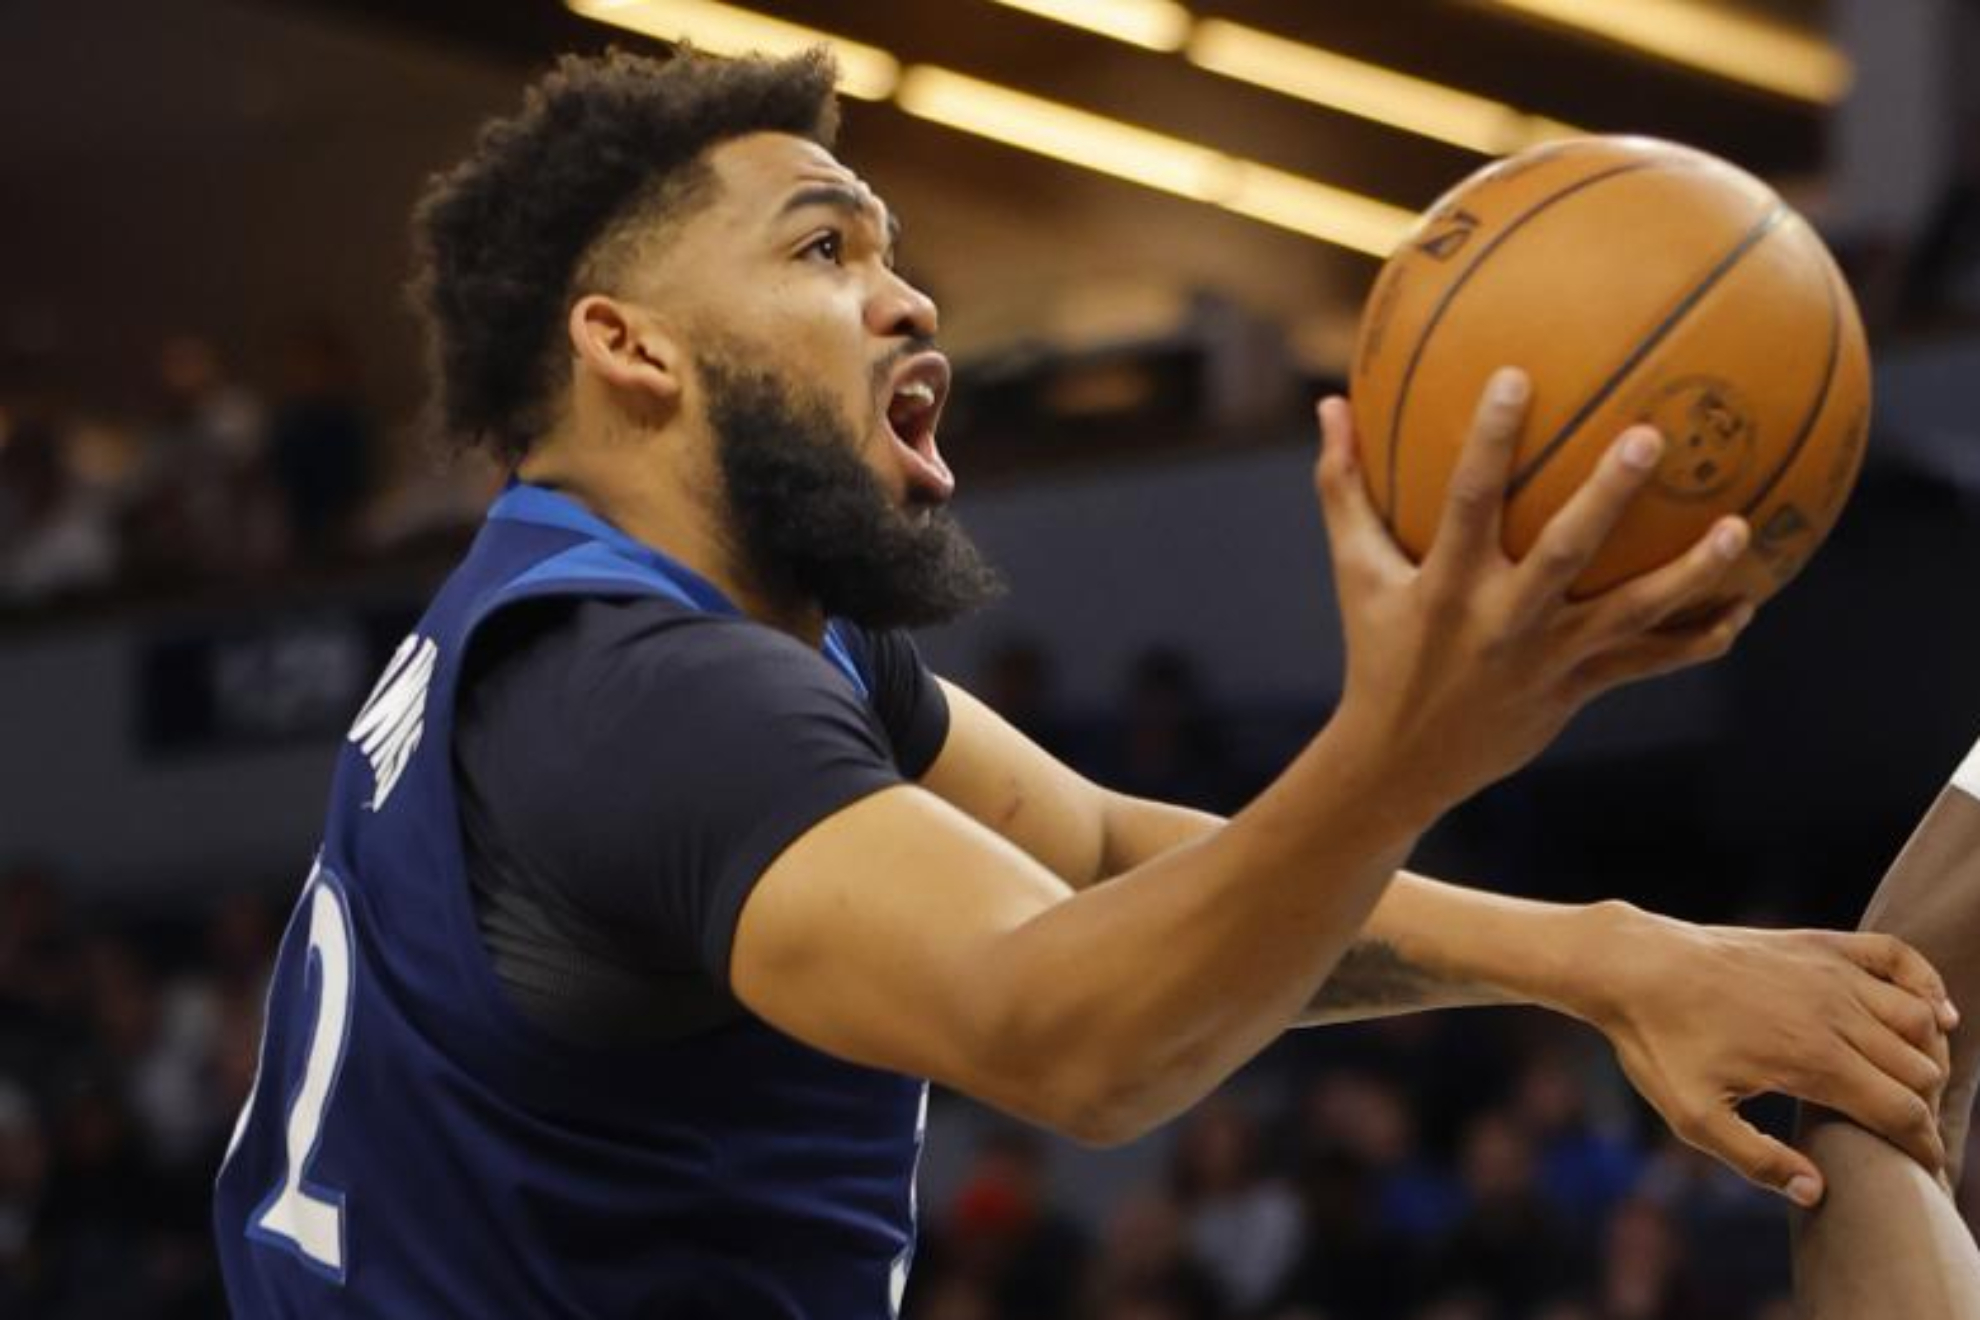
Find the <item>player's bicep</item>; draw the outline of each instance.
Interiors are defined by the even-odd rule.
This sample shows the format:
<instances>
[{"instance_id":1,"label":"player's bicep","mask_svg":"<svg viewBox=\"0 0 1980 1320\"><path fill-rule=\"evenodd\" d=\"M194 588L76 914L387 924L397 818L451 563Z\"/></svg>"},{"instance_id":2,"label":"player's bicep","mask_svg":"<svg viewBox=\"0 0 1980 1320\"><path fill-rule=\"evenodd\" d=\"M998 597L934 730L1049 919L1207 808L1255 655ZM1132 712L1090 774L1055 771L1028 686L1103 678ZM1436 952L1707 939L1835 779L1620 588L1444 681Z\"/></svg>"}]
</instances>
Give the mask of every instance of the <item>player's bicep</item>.
<instances>
[{"instance_id":1,"label":"player's bicep","mask_svg":"<svg viewBox=\"0 0 1980 1320\"><path fill-rule=\"evenodd\" d=\"M840 1058L940 1082L1022 1115L1036 1116L1029 1074L1037 1062L1001 1058L1002 1016L1010 1010L1013 990L1001 976L1000 941L1027 921L1070 896L1070 889L1014 845L921 788L904 785L874 793L831 815L797 838L759 877L739 914L730 961L730 987L750 1010L785 1033Z\"/></svg>"},{"instance_id":2,"label":"player's bicep","mask_svg":"<svg viewBox=\"0 0 1980 1320\"><path fill-rule=\"evenodd\" d=\"M922 786L1008 840L1073 887L1082 887L1102 878L1106 846L1106 792L1052 756L966 691L944 680L940 682L949 708L949 732L938 756L921 780Z\"/></svg>"}]
</instances>

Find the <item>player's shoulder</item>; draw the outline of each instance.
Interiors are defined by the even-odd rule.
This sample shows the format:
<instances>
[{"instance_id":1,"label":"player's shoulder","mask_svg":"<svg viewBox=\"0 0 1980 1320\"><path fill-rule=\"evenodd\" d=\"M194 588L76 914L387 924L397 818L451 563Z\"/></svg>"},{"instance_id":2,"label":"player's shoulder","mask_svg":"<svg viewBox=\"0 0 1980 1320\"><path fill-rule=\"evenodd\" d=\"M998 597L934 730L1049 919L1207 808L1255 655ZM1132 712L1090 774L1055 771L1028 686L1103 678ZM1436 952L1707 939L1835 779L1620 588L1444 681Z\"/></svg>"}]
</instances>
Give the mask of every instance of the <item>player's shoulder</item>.
<instances>
[{"instance_id":1,"label":"player's shoulder","mask_svg":"<svg viewBox=\"0 0 1980 1320\"><path fill-rule=\"evenodd\" d=\"M634 696L663 689L714 696L746 693L753 689L833 687L839 683L824 657L793 637L743 616L703 611L662 596L603 597L557 596L513 602L482 625L474 644L473 664L478 677L543 682L593 698L609 695Z\"/></svg>"}]
</instances>

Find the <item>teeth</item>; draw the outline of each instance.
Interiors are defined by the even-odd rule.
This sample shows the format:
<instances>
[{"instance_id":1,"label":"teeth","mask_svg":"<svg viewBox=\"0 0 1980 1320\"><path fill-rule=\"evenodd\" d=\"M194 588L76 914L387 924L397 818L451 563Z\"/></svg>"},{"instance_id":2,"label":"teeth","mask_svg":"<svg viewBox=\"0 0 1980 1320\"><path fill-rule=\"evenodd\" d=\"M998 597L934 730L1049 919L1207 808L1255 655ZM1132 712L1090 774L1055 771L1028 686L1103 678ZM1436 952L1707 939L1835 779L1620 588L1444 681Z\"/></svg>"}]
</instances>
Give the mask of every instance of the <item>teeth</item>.
<instances>
[{"instance_id":1,"label":"teeth","mask_svg":"<svg viewBox=\"0 0 1980 1320\"><path fill-rule=\"evenodd\" d=\"M932 386L925 382L916 381L902 386L896 392L898 397L909 398L926 405L933 405L935 396Z\"/></svg>"}]
</instances>

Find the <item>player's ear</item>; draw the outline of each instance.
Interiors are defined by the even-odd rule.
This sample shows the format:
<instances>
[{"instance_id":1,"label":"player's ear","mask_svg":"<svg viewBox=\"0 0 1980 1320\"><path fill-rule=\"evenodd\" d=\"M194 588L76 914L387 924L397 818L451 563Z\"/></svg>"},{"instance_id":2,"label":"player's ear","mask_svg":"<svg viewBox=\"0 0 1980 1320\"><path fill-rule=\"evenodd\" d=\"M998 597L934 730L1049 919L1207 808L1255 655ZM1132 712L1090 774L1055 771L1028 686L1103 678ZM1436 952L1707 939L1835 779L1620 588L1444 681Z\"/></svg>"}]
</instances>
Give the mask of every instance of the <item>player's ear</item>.
<instances>
[{"instance_id":1,"label":"player's ear","mask_svg":"<svg viewBox=\"0 0 1980 1320\"><path fill-rule=\"evenodd\" d=\"M604 294L588 294L573 302L569 312L568 331L578 365L615 391L669 408L676 402L681 388L681 350L678 342L646 312Z\"/></svg>"}]
</instances>

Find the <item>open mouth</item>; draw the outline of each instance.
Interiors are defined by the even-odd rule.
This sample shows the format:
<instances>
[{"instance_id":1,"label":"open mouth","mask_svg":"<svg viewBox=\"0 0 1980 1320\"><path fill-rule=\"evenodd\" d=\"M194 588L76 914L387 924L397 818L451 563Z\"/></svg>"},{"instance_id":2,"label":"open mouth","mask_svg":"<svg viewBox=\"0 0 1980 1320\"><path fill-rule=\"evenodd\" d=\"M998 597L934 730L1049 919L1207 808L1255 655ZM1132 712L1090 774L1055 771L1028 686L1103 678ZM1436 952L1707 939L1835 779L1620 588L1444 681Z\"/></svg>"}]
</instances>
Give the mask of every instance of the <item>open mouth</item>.
<instances>
[{"instance_id":1,"label":"open mouth","mask_svg":"<svg viewBox=\"0 0 1980 1320\"><path fill-rule=\"evenodd\" d=\"M905 462L910 498L915 503L944 503L953 494L955 478L941 457L934 437L950 386L951 373L948 362L940 353L928 352L910 358L892 375L885 412L887 422Z\"/></svg>"}]
</instances>

